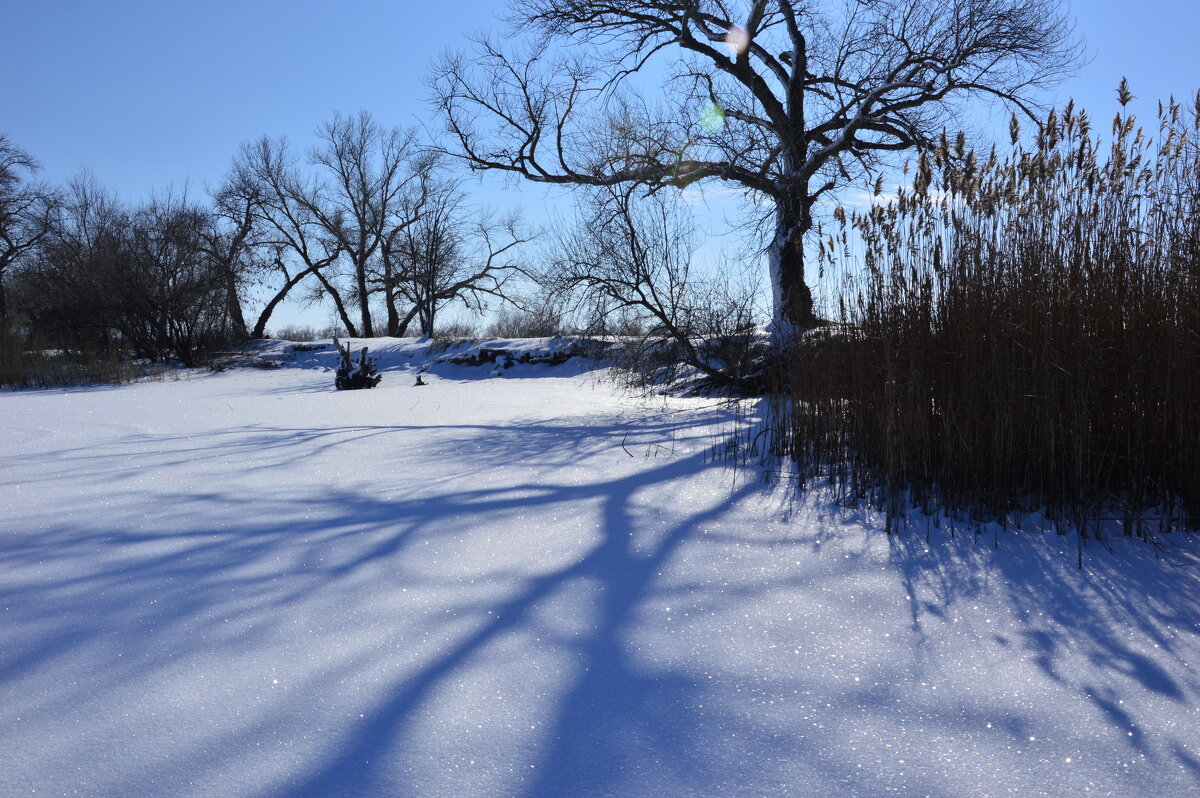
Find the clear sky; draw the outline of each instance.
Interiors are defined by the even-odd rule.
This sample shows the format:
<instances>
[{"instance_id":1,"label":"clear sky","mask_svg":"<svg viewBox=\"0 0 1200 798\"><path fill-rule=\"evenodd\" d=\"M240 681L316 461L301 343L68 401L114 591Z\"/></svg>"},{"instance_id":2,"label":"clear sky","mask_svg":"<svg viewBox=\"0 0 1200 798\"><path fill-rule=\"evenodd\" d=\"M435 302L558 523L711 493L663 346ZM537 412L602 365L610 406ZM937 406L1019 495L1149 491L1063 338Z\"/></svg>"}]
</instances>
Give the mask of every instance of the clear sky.
<instances>
[{"instance_id":1,"label":"clear sky","mask_svg":"<svg viewBox=\"0 0 1200 798\"><path fill-rule=\"evenodd\" d=\"M498 29L503 0L192 0L0 0L0 131L43 162L47 179L64 180L84 167L126 199L141 199L150 190L189 182L195 190L219 180L240 142L265 134L285 134L304 147L313 129L335 111L352 112L364 107L387 125L430 124L422 78L431 59L447 48L463 47L468 32ZM1143 116L1153 115L1154 101L1171 93L1190 98L1200 86L1200 6L1191 0L1075 0L1070 8L1093 61L1052 100L1072 96L1101 119L1114 112L1113 90L1122 75L1128 76ZM542 192L523 193L534 218L541 216ZM481 193L500 196L490 184Z\"/></svg>"}]
</instances>

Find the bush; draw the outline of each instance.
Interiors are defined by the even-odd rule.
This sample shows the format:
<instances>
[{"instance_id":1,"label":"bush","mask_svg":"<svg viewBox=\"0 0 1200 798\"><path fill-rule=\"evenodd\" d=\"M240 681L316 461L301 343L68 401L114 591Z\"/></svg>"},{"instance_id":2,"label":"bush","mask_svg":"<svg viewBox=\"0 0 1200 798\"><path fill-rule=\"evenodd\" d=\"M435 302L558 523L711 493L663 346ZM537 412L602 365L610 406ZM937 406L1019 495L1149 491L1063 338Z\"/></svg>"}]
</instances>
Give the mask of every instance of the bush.
<instances>
[{"instance_id":1,"label":"bush","mask_svg":"<svg viewBox=\"0 0 1200 798\"><path fill-rule=\"evenodd\" d=\"M285 326L274 331L269 337L281 340L295 342L310 342L322 340L329 340L339 336L343 336L347 334L341 327L334 325L319 329L307 326Z\"/></svg>"},{"instance_id":2,"label":"bush","mask_svg":"<svg viewBox=\"0 0 1200 798\"><path fill-rule=\"evenodd\" d=\"M448 345L460 343L478 338L479 334L478 328L472 323L465 321L457 321L438 326L431 337L434 342L444 345Z\"/></svg>"},{"instance_id":3,"label":"bush","mask_svg":"<svg viewBox=\"0 0 1200 798\"><path fill-rule=\"evenodd\" d=\"M498 313L487 327L486 336L491 338L512 339L543 338L562 336L565 332L562 313L547 303L527 308L505 308Z\"/></svg>"},{"instance_id":4,"label":"bush","mask_svg":"<svg viewBox=\"0 0 1200 798\"><path fill-rule=\"evenodd\" d=\"M141 370L116 348L91 346L73 351L38 347L30 344L14 334L0 330L0 385L18 388L42 388L130 382L141 375Z\"/></svg>"},{"instance_id":5,"label":"bush","mask_svg":"<svg viewBox=\"0 0 1200 798\"><path fill-rule=\"evenodd\" d=\"M863 271L838 298L838 325L798 339L779 359L777 417L785 450L805 466L806 473L831 476L851 502L867 497L895 517L911 504L964 510L990 519L1039 508L1086 534L1090 524L1120 520L1127 534L1145 534L1151 516L1164 528L1200 525L1200 156L1188 136L1200 132L1200 102L1188 121L1173 101L1160 113L1158 142L1152 144L1124 111L1115 121L1114 140L1104 158L1086 115L1069 107L1047 119L1031 150L1017 144L1005 159L968 152L961 137L922 154L912 192L850 217L839 211L840 232L821 243L822 258L860 245Z\"/></svg>"}]
</instances>

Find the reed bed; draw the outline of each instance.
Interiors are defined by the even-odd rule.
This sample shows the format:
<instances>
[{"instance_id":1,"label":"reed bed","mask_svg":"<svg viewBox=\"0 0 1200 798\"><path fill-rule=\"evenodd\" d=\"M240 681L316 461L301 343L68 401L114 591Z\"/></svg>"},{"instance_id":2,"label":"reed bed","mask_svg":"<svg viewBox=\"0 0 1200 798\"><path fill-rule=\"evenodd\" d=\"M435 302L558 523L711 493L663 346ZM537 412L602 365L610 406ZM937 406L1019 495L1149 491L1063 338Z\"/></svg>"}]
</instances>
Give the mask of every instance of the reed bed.
<instances>
[{"instance_id":1,"label":"reed bed","mask_svg":"<svg viewBox=\"0 0 1200 798\"><path fill-rule=\"evenodd\" d=\"M911 188L856 214L838 209L820 244L821 265L857 266L835 301L830 326L811 332L784 350L775 368L778 443L811 476L829 477L849 502L866 500L888 511L889 525L913 507L1006 521L1035 510L1086 536L1108 522L1135 536L1200 525L1200 107L1185 109L1173 100L1159 107L1156 132L1149 135L1125 109L1130 97L1123 83L1108 145L1094 133L1088 115L1069 106L1050 115L1026 143L1013 119L1010 152L979 154L968 149L962 135L921 153Z\"/></svg>"}]
</instances>

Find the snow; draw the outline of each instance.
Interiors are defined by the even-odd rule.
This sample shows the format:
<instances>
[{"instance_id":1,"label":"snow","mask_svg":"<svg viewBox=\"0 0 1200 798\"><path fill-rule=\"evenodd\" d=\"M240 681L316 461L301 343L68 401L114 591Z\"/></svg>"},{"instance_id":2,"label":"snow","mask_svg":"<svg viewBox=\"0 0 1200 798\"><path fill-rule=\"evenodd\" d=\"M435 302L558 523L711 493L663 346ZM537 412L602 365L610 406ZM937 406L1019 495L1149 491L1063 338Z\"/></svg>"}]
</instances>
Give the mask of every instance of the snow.
<instances>
[{"instance_id":1,"label":"snow","mask_svg":"<svg viewBox=\"0 0 1200 798\"><path fill-rule=\"evenodd\" d=\"M367 341L385 377L375 390L335 392L333 347L300 353L276 341L255 354L285 367L185 373L122 387L0 393L7 431L0 444L0 795L121 796L822 796L1190 796L1200 793L1200 558L1192 538L1169 537L1160 549L1121 540L1091 545L1077 570L1074 539L1029 531L955 535L922 527L888 537L873 513L835 507L820 490L798 495L710 457L738 421L731 407L713 400L641 398L621 392L594 363L470 367L435 361L426 341ZM561 341L504 342L513 352L561 350Z\"/></svg>"}]
</instances>

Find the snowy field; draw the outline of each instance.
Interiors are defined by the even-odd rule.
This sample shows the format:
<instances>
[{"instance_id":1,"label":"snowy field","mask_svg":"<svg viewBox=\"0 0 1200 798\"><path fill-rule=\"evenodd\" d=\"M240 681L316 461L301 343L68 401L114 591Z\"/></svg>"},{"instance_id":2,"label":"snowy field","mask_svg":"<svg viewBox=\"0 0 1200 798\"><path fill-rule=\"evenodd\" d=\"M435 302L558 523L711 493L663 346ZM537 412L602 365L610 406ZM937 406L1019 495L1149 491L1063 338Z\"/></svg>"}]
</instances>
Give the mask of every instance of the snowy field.
<instances>
[{"instance_id":1,"label":"snowy field","mask_svg":"<svg viewBox=\"0 0 1200 798\"><path fill-rule=\"evenodd\" d=\"M167 796L659 797L690 796L1196 796L1200 788L1200 546L1176 535L1159 551L1140 543L1091 544L1078 571L1073 539L1031 532L957 536L923 529L888 537L873 514L836 508L815 493L797 497L713 461L708 452L735 423L729 409L711 400L644 399L626 395L577 358L563 366L517 365L507 370L438 364L414 387L426 350L412 342L380 341L384 380L375 391L334 392L331 352L300 353L281 370L236 369L118 387L0 394L0 795Z\"/></svg>"}]
</instances>

